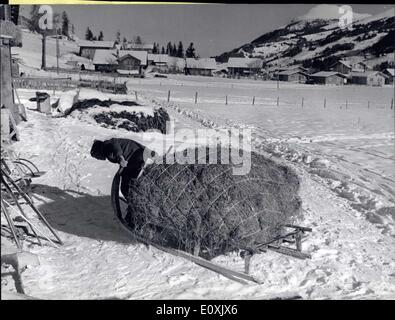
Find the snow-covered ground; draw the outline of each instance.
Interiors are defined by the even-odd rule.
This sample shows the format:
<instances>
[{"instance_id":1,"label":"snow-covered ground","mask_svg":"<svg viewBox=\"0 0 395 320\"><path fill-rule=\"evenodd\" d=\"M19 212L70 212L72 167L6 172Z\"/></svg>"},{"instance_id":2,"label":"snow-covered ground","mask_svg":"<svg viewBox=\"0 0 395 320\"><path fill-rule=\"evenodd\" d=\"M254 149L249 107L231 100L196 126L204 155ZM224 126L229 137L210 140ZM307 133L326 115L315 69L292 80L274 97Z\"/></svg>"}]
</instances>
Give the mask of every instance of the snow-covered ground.
<instances>
[{"instance_id":1,"label":"snow-covered ground","mask_svg":"<svg viewBox=\"0 0 395 320\"><path fill-rule=\"evenodd\" d=\"M126 107L147 112L158 106L165 106L175 122L175 128L229 127L252 128L255 151L294 168L300 177L304 216L298 223L314 229L302 247L312 255L312 259L303 261L271 252L254 256L251 263L252 274L263 280L263 284L241 285L182 259L132 241L116 221L110 203L111 180L118 168L115 164L90 158L92 140L126 136L151 146L153 139L163 140L160 133L135 133L104 128L83 116L96 110L64 117L50 117L34 111L35 103L28 100L36 95L34 90L18 90L21 100L27 107L28 122L20 124L21 141L14 144L15 151L38 165L46 174L34 180L35 202L66 243L57 249L47 245L43 247L26 243L26 249L39 254L40 266L28 268L22 275L26 294L46 299L85 299L108 298L131 299L260 299L299 295L306 299L395 299L395 259L394 208L395 188L394 111L389 108L394 95L394 87L373 88L364 86L331 87L281 83L278 90L276 82L199 77L171 76L164 78L128 79L129 94L114 96L84 89L80 91L79 99L97 98L123 101L137 98L142 107ZM15 48L30 74L51 77L57 74L37 70L41 63L39 36L24 34L24 48ZM220 264L242 272L244 263L235 253L214 259ZM54 40L48 40L48 65L56 66ZM61 55L68 58L76 49L75 44L66 41L61 47ZM61 96L62 92L50 90L52 104ZM169 89L171 93L170 104L166 102ZM193 102L198 91L198 104Z\"/></svg>"},{"instance_id":2,"label":"snow-covered ground","mask_svg":"<svg viewBox=\"0 0 395 320\"><path fill-rule=\"evenodd\" d=\"M21 99L28 107L29 121L20 125L21 141L14 145L17 152L35 162L46 174L34 180L35 202L66 243L58 249L48 246L29 245L27 249L39 255L40 266L28 268L23 274L23 283L27 294L46 299L85 299L108 298L131 299L268 299L276 297L299 295L306 299L393 299L395 295L395 238L387 232L382 232L358 210L347 197L340 197L331 184L337 182L352 186L341 171L336 177L340 180L327 180L313 171L321 169L329 175L333 174L334 165L351 170L352 177L362 174L370 180L366 164L360 163L371 157L364 152L356 151L361 158L356 158L351 149L341 154L345 142L353 147L387 150L387 157L393 157L391 126L392 113L384 109L373 109L366 115L359 113L360 123L350 122L352 109L315 109L310 106L293 113L291 107L248 106L205 104L196 106L185 100L170 104L168 108L177 128L226 125L239 126L244 123L255 129L255 145L260 152L295 168L302 180L300 194L303 201L304 218L298 223L313 228L313 232L304 243L304 250L312 254L312 260L301 260L271 252L253 256L251 268L253 275L263 280L263 284L241 285L187 261L131 241L117 223L110 204L110 188L117 166L108 162L91 159L89 152L93 139L104 139L112 137L128 137L145 143L161 136L157 133L146 134L103 128L98 125L81 121L76 117L53 118L32 110L35 103L27 100L34 95L34 91L20 90ZM142 85L138 80L132 80L128 87L139 90L139 102L151 107L163 104L161 91L153 84ZM314 159L318 155L325 167L306 165L306 157L300 162L287 158L289 151L297 147L299 152ZM235 253L214 259L217 263L241 271L244 263ZM393 163L382 162L383 172L374 166L375 161L371 161L374 170L383 180ZM358 163L354 167L347 167L342 157L349 156ZM207 84L227 85L232 82L208 79ZM205 87L204 79L190 79L200 83L199 89ZM195 88L184 79L183 89ZM308 92L297 85L294 91ZM166 92L168 88L162 84L158 86ZM240 82L241 86L249 86L247 82ZM131 91L130 100L135 96Z\"/></svg>"}]
</instances>

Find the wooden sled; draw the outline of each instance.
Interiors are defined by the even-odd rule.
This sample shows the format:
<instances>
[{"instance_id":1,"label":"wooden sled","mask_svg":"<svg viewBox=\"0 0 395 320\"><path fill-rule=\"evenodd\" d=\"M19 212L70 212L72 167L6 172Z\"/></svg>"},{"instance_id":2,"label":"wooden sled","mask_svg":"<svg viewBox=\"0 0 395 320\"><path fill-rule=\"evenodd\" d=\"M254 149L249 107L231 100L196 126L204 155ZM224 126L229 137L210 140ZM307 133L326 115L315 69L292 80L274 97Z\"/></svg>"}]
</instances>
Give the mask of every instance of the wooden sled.
<instances>
[{"instance_id":1,"label":"wooden sled","mask_svg":"<svg viewBox=\"0 0 395 320\"><path fill-rule=\"evenodd\" d=\"M150 245L160 250L171 254L175 256L184 258L200 266L222 275L234 281L244 284L248 284L247 280L262 285L263 281L249 274L249 265L252 253L247 250L241 252L241 257L245 259L245 272L240 272L224 267L200 257L180 250L164 247L153 242L135 233L126 222L121 206L121 201L126 204L126 200L119 195L120 179L120 172L119 170L112 181L111 198L112 206L116 217L123 229L128 233L130 237L137 241L147 245ZM297 258L304 259L309 258L309 255L301 252L301 246L302 234L311 230L312 229L290 225L286 225L283 227L295 229L293 231L281 237L276 238L269 242L261 245L259 249L262 252L269 250L275 251L284 254L293 256ZM296 243L297 248L293 249L281 245L283 242Z\"/></svg>"}]
</instances>

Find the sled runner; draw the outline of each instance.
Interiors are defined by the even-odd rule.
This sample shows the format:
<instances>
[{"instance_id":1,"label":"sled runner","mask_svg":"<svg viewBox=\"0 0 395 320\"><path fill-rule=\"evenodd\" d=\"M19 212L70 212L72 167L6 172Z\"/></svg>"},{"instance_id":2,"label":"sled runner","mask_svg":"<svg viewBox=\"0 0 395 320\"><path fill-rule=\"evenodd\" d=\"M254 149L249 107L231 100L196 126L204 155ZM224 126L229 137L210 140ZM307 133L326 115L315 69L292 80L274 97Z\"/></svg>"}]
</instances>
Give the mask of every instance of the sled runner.
<instances>
[{"instance_id":1,"label":"sled runner","mask_svg":"<svg viewBox=\"0 0 395 320\"><path fill-rule=\"evenodd\" d=\"M176 256L184 258L198 265L222 275L232 280L244 284L248 284L245 280L260 284L264 282L248 274L249 270L250 259L254 253L247 250L241 252L241 256L245 262L245 272L240 272L224 267L198 256L183 251L170 248L159 245L141 236L136 234L128 224L125 218L122 207L127 205L127 201L120 194L120 171L118 171L113 180L111 194L112 205L116 218L125 231L126 230L131 237L136 240L147 245L151 245L160 250ZM259 252L265 252L269 250L302 259L310 258L310 255L302 252L302 239L307 235L305 234L313 229L292 225L283 225L284 230L291 229L293 230L268 242L260 245ZM297 248L291 248L283 243L295 244Z\"/></svg>"}]
</instances>

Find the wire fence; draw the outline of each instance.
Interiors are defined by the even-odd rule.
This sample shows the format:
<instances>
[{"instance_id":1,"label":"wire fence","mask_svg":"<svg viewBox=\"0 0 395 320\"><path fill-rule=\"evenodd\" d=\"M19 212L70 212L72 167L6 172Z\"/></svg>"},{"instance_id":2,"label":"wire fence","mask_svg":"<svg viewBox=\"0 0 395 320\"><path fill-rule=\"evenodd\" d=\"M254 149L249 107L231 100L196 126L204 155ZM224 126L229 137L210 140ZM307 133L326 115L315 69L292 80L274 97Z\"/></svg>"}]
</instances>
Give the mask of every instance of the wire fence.
<instances>
[{"instance_id":1,"label":"wire fence","mask_svg":"<svg viewBox=\"0 0 395 320\"><path fill-rule=\"evenodd\" d=\"M177 90L152 90L148 89L147 91L156 95L161 100L167 102L172 102L198 105L223 105L231 107L238 106L269 107L278 107L307 108L320 108L324 109L328 108L351 109L394 109L394 98L389 99L388 102L384 102L375 100L356 100L342 99L338 97L333 97L328 98L324 96L319 99L310 97L308 95L294 98L280 93L277 96L273 95L264 97L259 95L253 95L249 96L245 95L229 94L206 94L198 91L192 92L184 92Z\"/></svg>"}]
</instances>

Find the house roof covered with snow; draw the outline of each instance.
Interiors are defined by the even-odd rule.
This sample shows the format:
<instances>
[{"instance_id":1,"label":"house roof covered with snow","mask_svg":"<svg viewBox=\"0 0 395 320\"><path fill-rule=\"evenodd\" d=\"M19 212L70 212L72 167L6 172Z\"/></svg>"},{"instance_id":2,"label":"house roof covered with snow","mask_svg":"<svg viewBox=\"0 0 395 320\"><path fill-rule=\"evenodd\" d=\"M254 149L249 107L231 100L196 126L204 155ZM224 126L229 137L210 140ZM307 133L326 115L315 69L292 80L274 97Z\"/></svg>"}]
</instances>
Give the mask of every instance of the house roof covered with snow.
<instances>
[{"instance_id":1,"label":"house roof covered with snow","mask_svg":"<svg viewBox=\"0 0 395 320\"><path fill-rule=\"evenodd\" d=\"M263 62L261 59L257 58L229 58L228 63L228 68L262 68L263 66Z\"/></svg>"},{"instance_id":2,"label":"house roof covered with snow","mask_svg":"<svg viewBox=\"0 0 395 320\"><path fill-rule=\"evenodd\" d=\"M148 60L153 61L155 63L168 63L169 61L169 55L165 54L148 54Z\"/></svg>"},{"instance_id":3,"label":"house roof covered with snow","mask_svg":"<svg viewBox=\"0 0 395 320\"><path fill-rule=\"evenodd\" d=\"M382 72L378 71L368 71L364 72L351 72L349 75L352 77L368 77L373 76L377 74L378 74L385 77L385 76Z\"/></svg>"},{"instance_id":4,"label":"house roof covered with snow","mask_svg":"<svg viewBox=\"0 0 395 320\"><path fill-rule=\"evenodd\" d=\"M395 69L393 68L388 68L383 72L387 73L387 74L392 76L393 78L395 75Z\"/></svg>"},{"instance_id":5,"label":"house roof covered with snow","mask_svg":"<svg viewBox=\"0 0 395 320\"><path fill-rule=\"evenodd\" d=\"M293 68L291 69L285 70L278 73L280 75L290 75L298 73L305 75L307 75L306 73L297 68Z\"/></svg>"},{"instance_id":6,"label":"house roof covered with snow","mask_svg":"<svg viewBox=\"0 0 395 320\"><path fill-rule=\"evenodd\" d=\"M116 50L112 50L98 49L99 50L95 50L95 53L93 59L93 64L96 65L107 65L111 64L116 65L117 63L117 54Z\"/></svg>"},{"instance_id":7,"label":"house roof covered with snow","mask_svg":"<svg viewBox=\"0 0 395 320\"><path fill-rule=\"evenodd\" d=\"M114 65L118 64L118 60L121 60L127 57L128 55L140 60L142 66L148 65L147 64L147 53L146 51L124 50L111 50L99 49L95 51L95 52L93 60L93 64L114 64Z\"/></svg>"},{"instance_id":8,"label":"house roof covered with snow","mask_svg":"<svg viewBox=\"0 0 395 320\"><path fill-rule=\"evenodd\" d=\"M186 66L187 68L196 69L207 69L212 70L216 69L216 62L214 58L202 58L198 59L190 58L186 58Z\"/></svg>"},{"instance_id":9,"label":"house roof covered with snow","mask_svg":"<svg viewBox=\"0 0 395 320\"><path fill-rule=\"evenodd\" d=\"M148 55L146 51L130 50L119 50L119 59L123 59L127 56L129 55L140 60L142 66L146 66L147 65L147 61Z\"/></svg>"},{"instance_id":10,"label":"house roof covered with snow","mask_svg":"<svg viewBox=\"0 0 395 320\"><path fill-rule=\"evenodd\" d=\"M93 48L106 48L111 49L109 48L114 48L115 44L115 42L113 41L95 41L81 40L78 42L78 46L80 47Z\"/></svg>"},{"instance_id":11,"label":"house roof covered with snow","mask_svg":"<svg viewBox=\"0 0 395 320\"><path fill-rule=\"evenodd\" d=\"M344 78L346 76L338 72L328 71L321 71L316 73L315 73L309 76L314 77L327 77L334 76L336 75Z\"/></svg>"},{"instance_id":12,"label":"house roof covered with snow","mask_svg":"<svg viewBox=\"0 0 395 320\"><path fill-rule=\"evenodd\" d=\"M174 57L168 56L168 66L173 67L179 68L181 69L185 67L186 62L184 58Z\"/></svg>"}]
</instances>

